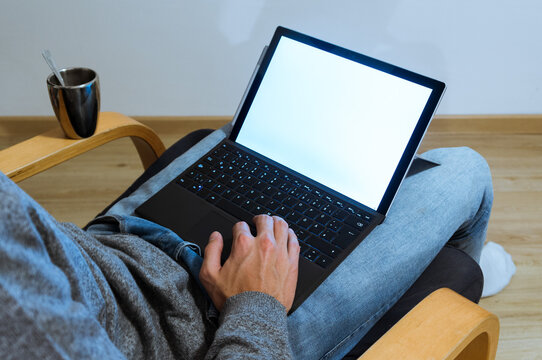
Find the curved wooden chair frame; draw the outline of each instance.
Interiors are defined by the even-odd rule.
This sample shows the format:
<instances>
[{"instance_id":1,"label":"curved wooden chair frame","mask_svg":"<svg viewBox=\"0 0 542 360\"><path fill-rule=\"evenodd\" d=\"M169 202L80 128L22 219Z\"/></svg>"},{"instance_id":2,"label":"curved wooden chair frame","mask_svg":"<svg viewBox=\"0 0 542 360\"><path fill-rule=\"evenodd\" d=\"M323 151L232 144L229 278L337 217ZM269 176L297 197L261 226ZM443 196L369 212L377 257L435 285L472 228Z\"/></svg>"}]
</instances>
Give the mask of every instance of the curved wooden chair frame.
<instances>
[{"instance_id":1,"label":"curved wooden chair frame","mask_svg":"<svg viewBox=\"0 0 542 360\"><path fill-rule=\"evenodd\" d=\"M417 360L421 359L464 360L493 360L496 355L499 333L499 321L497 317L470 301L449 289L443 288L435 291L427 297L409 312L373 345L360 359L364 360L389 359Z\"/></svg>"},{"instance_id":2,"label":"curved wooden chair frame","mask_svg":"<svg viewBox=\"0 0 542 360\"><path fill-rule=\"evenodd\" d=\"M145 169L157 159L165 150L165 146L153 130L133 119L118 113L105 112L100 114L95 134L89 138L79 139L70 139L66 137L60 127L56 128L0 151L0 170L15 182L17 182L46 170L67 160L114 140L125 137L131 137Z\"/></svg>"},{"instance_id":3,"label":"curved wooden chair frame","mask_svg":"<svg viewBox=\"0 0 542 360\"><path fill-rule=\"evenodd\" d=\"M499 332L499 322L497 317L449 289L439 289L427 297L406 315L362 356L362 360L393 359L418 360L423 359L462 360L473 359L493 360L496 354ZM164 145L153 130L137 121L123 115L109 112L101 113L96 132L92 137L78 140L67 139L60 128L49 131L6 149L0 151L0 170L16 182L36 174L60 163L118 138L131 137L138 152L145 169L157 159L165 150Z\"/></svg>"}]
</instances>

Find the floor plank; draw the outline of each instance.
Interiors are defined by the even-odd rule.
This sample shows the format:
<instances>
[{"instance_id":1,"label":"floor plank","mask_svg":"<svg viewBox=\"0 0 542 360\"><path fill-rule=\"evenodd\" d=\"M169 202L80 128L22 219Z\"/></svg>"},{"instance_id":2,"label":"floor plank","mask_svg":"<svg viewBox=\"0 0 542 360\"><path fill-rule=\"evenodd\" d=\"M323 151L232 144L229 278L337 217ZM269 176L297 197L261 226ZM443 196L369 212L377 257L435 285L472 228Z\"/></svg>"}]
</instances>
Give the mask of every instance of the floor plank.
<instances>
[{"instance_id":1,"label":"floor plank","mask_svg":"<svg viewBox=\"0 0 542 360\"><path fill-rule=\"evenodd\" d=\"M492 170L495 198L487 238L504 246L512 255L517 267L517 272L509 287L497 295L480 301L483 307L497 314L501 321L501 333L497 359L542 359L542 145L542 127L534 126L522 118L515 129L501 120L493 128L485 116L480 124L468 125L473 122L462 119L454 130L454 123L448 119L434 121L421 146L420 152L437 147L470 146L486 158ZM82 226L117 196L143 172L136 152L130 140L122 139L92 151L24 181L19 185L58 219L75 223ZM226 122L222 117L209 121L195 119L179 122L174 119L150 120L144 121L157 132L167 147L190 131L202 128L218 128ZM56 125L55 121L40 118L21 121L1 119L0 124L0 148L6 147L43 132Z\"/></svg>"}]
</instances>

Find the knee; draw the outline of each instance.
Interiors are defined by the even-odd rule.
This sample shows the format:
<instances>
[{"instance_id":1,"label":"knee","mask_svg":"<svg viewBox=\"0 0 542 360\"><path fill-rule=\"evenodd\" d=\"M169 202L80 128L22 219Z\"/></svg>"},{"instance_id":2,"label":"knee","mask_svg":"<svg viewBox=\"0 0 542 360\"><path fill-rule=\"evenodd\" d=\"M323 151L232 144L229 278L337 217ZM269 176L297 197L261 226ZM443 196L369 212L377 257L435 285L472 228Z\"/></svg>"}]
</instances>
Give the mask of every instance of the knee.
<instances>
[{"instance_id":1,"label":"knee","mask_svg":"<svg viewBox=\"0 0 542 360\"><path fill-rule=\"evenodd\" d=\"M475 177L481 180L486 180L491 184L491 174L489 165L484 157L476 151L468 147L459 147L454 149L454 155L457 166L461 168L465 172L471 173Z\"/></svg>"},{"instance_id":2,"label":"knee","mask_svg":"<svg viewBox=\"0 0 542 360\"><path fill-rule=\"evenodd\" d=\"M484 157L474 150L468 147L456 147L452 148L440 148L431 150L423 154L422 157L436 162L445 167L453 169L458 172L470 173L475 176L483 178L491 179L491 175L489 165Z\"/></svg>"},{"instance_id":3,"label":"knee","mask_svg":"<svg viewBox=\"0 0 542 360\"><path fill-rule=\"evenodd\" d=\"M491 202L493 195L492 179L489 165L484 157L474 150L468 147L457 147L453 148L442 148L431 150L423 154L423 157L441 164L445 173L452 178L457 185L469 188L475 192L482 192L485 198Z\"/></svg>"},{"instance_id":4,"label":"knee","mask_svg":"<svg viewBox=\"0 0 542 360\"><path fill-rule=\"evenodd\" d=\"M468 147L460 147L458 150L458 160L464 174L471 177L472 181L483 187L492 194L492 178L489 165L483 156L474 150Z\"/></svg>"}]
</instances>

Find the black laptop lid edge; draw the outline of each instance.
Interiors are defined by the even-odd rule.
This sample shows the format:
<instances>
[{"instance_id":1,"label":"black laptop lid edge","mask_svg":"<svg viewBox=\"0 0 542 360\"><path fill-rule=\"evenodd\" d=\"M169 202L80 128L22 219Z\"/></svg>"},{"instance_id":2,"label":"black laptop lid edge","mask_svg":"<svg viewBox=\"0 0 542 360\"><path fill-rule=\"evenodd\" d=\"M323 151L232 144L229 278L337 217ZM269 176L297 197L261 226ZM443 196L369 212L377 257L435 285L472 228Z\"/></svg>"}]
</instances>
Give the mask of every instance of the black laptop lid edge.
<instances>
[{"instance_id":1,"label":"black laptop lid edge","mask_svg":"<svg viewBox=\"0 0 542 360\"><path fill-rule=\"evenodd\" d=\"M396 196L399 188L406 176L418 149L440 102L445 89L444 83L442 83L443 87L439 90L433 90L411 137L387 188L381 201L376 211L381 214L386 215Z\"/></svg>"},{"instance_id":2,"label":"black laptop lid edge","mask_svg":"<svg viewBox=\"0 0 542 360\"><path fill-rule=\"evenodd\" d=\"M254 99L280 40L283 36L306 44L393 75L426 87L431 89L431 94L413 132L411 137L376 211L385 216L389 209L402 182L405 177L416 152L442 97L446 87L443 82L425 76L397 66L370 57L304 34L280 26L278 26L259 66L242 105L238 111L232 130L228 138L235 142Z\"/></svg>"}]
</instances>

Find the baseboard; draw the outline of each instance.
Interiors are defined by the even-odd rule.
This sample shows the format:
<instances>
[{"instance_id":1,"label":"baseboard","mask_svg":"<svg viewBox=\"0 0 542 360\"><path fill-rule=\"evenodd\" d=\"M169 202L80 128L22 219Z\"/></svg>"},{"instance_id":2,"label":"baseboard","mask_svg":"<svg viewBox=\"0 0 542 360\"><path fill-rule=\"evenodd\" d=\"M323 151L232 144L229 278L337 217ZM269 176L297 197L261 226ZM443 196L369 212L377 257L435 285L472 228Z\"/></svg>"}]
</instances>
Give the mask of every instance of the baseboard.
<instances>
[{"instance_id":1,"label":"baseboard","mask_svg":"<svg viewBox=\"0 0 542 360\"><path fill-rule=\"evenodd\" d=\"M499 114L495 115L436 115L429 128L429 132L487 133L539 134L542 134L542 114ZM135 119L150 126L164 125L176 122L190 123L194 125L200 124L204 127L216 128L221 126L231 120L232 116L130 116ZM26 123L51 123L57 120L52 116L0 116L0 123L11 123L15 122Z\"/></svg>"}]
</instances>

